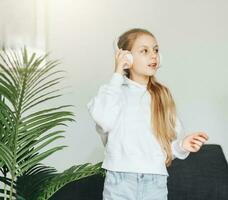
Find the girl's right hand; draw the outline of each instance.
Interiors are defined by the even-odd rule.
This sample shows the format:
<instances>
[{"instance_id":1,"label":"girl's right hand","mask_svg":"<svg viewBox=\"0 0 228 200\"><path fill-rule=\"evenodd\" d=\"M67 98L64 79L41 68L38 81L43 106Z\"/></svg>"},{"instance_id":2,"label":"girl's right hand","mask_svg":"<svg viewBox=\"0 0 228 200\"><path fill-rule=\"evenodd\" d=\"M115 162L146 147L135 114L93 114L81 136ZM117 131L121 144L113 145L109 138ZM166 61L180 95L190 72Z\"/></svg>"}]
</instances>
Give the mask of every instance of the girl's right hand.
<instances>
[{"instance_id":1,"label":"girl's right hand","mask_svg":"<svg viewBox=\"0 0 228 200\"><path fill-rule=\"evenodd\" d=\"M117 72L123 74L124 68L125 70L127 65L127 68L131 68L132 67L132 63L131 62L127 57L126 55L130 53L130 52L126 50L119 49L116 51L115 58L115 72Z\"/></svg>"}]
</instances>

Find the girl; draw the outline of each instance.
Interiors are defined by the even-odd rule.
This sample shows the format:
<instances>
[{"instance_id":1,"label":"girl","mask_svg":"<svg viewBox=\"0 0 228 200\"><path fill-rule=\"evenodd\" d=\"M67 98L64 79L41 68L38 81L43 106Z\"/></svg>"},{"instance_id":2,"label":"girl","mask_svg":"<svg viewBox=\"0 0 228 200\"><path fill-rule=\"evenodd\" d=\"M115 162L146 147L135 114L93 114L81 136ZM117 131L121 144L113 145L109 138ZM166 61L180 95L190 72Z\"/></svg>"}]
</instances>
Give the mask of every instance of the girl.
<instances>
[{"instance_id":1,"label":"girl","mask_svg":"<svg viewBox=\"0 0 228 200\"><path fill-rule=\"evenodd\" d=\"M103 193L103 200L167 200L167 181L168 173L166 167L170 166L174 158L184 159L188 156L190 152L197 152L208 139L208 135L203 132L195 132L185 136L180 120L177 116L175 104L169 89L164 85L157 81L155 74L160 65L159 48L156 38L152 33L144 29L135 28L127 31L120 36L117 44L119 49L115 53L115 70L109 83L105 84L100 87L97 95L91 99L87 106L89 112L96 124L96 130L100 135L105 147L105 157L102 166L106 172ZM133 57L133 63L129 58L130 53Z\"/></svg>"}]
</instances>

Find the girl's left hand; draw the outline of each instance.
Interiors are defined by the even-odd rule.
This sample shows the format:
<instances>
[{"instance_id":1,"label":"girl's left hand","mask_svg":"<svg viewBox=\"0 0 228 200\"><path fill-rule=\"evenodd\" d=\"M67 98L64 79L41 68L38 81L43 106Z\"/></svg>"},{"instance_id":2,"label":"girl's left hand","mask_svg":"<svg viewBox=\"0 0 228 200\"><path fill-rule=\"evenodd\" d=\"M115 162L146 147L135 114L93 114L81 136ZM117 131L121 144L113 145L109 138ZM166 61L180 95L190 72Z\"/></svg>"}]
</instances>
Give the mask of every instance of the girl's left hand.
<instances>
[{"instance_id":1,"label":"girl's left hand","mask_svg":"<svg viewBox=\"0 0 228 200\"><path fill-rule=\"evenodd\" d=\"M209 137L208 136L205 132L195 132L195 133L188 135L184 138L183 139L182 143L182 147L186 150L190 152L195 152L199 151L202 145L207 141Z\"/></svg>"}]
</instances>

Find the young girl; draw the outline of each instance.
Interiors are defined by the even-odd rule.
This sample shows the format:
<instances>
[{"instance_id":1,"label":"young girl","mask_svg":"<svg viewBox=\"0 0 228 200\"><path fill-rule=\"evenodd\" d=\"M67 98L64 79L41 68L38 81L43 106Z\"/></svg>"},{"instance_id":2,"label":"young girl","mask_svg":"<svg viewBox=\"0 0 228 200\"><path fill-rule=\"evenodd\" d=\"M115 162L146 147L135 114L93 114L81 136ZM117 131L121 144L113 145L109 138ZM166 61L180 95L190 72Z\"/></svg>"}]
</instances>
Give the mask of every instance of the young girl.
<instances>
[{"instance_id":1,"label":"young girl","mask_svg":"<svg viewBox=\"0 0 228 200\"><path fill-rule=\"evenodd\" d=\"M155 74L160 65L159 46L155 37L152 33L144 29L135 28L127 31L120 36L118 42L118 49L115 53L115 70L109 83L102 85L99 89L98 93L87 105L89 112L96 124L96 130L100 135L105 147L105 157L102 166L106 171L103 193L103 200L167 200L167 181L168 173L166 167L170 166L174 158L184 159L188 156L190 152L197 152L208 139L208 135L203 132L195 132L188 135L184 134L180 119L177 116L175 104L169 89L164 85L157 81ZM130 53L133 57L133 62L128 58Z\"/></svg>"}]
</instances>

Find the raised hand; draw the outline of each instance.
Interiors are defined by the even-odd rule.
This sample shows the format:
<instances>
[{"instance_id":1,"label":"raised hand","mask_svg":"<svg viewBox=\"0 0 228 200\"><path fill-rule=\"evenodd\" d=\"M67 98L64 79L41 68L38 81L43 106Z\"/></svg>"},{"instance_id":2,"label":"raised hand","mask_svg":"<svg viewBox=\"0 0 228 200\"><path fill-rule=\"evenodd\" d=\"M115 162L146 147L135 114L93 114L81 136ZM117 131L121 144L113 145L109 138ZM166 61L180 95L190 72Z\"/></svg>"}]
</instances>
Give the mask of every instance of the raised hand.
<instances>
[{"instance_id":1,"label":"raised hand","mask_svg":"<svg viewBox=\"0 0 228 200\"><path fill-rule=\"evenodd\" d=\"M195 133L188 135L184 138L183 139L182 144L182 148L183 148L188 151L192 152L196 152L200 150L201 146L209 139L208 135L204 132L195 132Z\"/></svg>"}]
</instances>

